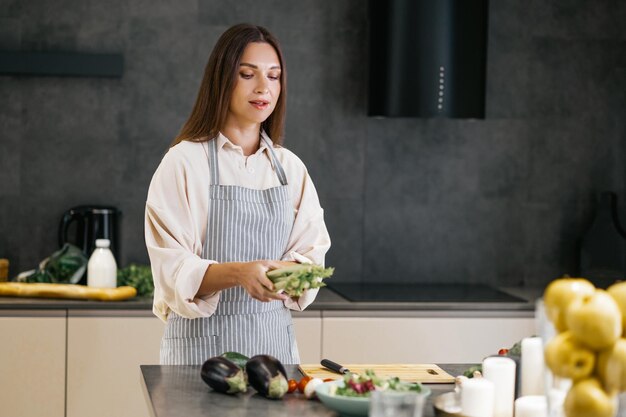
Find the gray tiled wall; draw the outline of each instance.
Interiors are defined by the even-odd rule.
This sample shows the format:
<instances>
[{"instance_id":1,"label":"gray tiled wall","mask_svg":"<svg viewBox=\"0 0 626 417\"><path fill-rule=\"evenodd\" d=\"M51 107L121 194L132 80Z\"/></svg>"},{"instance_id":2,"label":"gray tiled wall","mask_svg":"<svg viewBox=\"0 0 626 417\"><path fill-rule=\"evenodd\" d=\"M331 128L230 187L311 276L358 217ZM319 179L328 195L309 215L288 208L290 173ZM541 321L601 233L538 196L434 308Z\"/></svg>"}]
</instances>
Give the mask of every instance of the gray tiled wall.
<instances>
[{"instance_id":1,"label":"gray tiled wall","mask_svg":"<svg viewBox=\"0 0 626 417\"><path fill-rule=\"evenodd\" d=\"M626 176L626 25L626 3L618 0L583 1L493 0L490 6L486 120L371 119L367 117L367 2L363 0L264 0L133 1L7 0L0 1L0 49L124 53L126 71L121 79L17 77L0 76L0 257L10 258L12 274L31 268L56 248L57 222L66 208L82 204L112 204L123 210L122 263L148 262L143 242L143 210L148 183L159 160L191 109L206 59L219 34L234 22L249 21L269 27L281 39L289 71L289 102L286 145L305 161L320 193L333 243L326 262L336 267L336 281L475 282L503 285L541 285L562 273L577 273L577 241L589 223L594 193L604 190L618 191L623 212Z\"/></svg>"}]
</instances>

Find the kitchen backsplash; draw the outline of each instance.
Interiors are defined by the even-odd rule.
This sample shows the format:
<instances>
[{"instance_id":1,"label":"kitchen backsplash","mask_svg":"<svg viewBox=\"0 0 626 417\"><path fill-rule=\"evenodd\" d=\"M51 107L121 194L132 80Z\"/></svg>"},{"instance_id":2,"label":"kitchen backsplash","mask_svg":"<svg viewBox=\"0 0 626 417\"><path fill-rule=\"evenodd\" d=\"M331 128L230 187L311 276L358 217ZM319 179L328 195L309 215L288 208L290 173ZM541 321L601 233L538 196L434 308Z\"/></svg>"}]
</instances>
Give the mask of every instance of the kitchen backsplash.
<instances>
[{"instance_id":1,"label":"kitchen backsplash","mask_svg":"<svg viewBox=\"0 0 626 417\"><path fill-rule=\"evenodd\" d=\"M228 26L241 20L265 25L281 38L289 74L288 114L285 145L304 160L319 192L333 244L326 263L336 267L335 282L455 282L539 286L564 273L576 274L578 266L578 241L591 219L594 193L605 190L616 191L624 208L626 144L625 98L626 84L626 31L618 18L626 13L626 2L556 2L494 1L490 3L487 78L486 120L378 119L366 117L368 38L366 0L322 0L295 2L246 0L230 3L217 0L154 3L139 1L82 2L45 0L36 2L8 1L0 8L0 50L122 53L125 71L120 79L0 76L0 258L10 258L12 275L34 266L57 248L57 227L61 214L76 205L113 205L121 210L120 236L122 264L148 261L143 239L144 204L149 181L164 152L190 112L207 57L218 36Z\"/></svg>"}]
</instances>

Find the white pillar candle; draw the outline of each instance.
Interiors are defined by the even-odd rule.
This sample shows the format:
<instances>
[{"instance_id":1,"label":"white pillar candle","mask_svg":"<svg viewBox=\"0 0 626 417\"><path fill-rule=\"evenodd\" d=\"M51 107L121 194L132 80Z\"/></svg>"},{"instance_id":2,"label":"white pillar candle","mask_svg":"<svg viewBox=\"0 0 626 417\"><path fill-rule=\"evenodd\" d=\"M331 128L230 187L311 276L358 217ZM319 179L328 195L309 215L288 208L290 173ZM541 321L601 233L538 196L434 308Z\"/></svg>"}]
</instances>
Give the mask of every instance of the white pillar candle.
<instances>
[{"instance_id":1,"label":"white pillar candle","mask_svg":"<svg viewBox=\"0 0 626 417\"><path fill-rule=\"evenodd\" d=\"M494 417L513 417L515 390L516 368L516 364L513 359L502 356L498 357L489 357L484 359L483 364L483 377L494 384Z\"/></svg>"},{"instance_id":2,"label":"white pillar candle","mask_svg":"<svg viewBox=\"0 0 626 417\"><path fill-rule=\"evenodd\" d=\"M463 381L461 388L461 415L469 417L493 417L494 403L494 386L492 382L483 378L471 378Z\"/></svg>"},{"instance_id":3,"label":"white pillar candle","mask_svg":"<svg viewBox=\"0 0 626 417\"><path fill-rule=\"evenodd\" d=\"M547 401L545 396L541 395L530 395L521 397L515 400L515 417L547 417Z\"/></svg>"},{"instance_id":4,"label":"white pillar candle","mask_svg":"<svg viewBox=\"0 0 626 417\"><path fill-rule=\"evenodd\" d=\"M539 337L532 337L528 338L524 338L521 343L521 396L540 395L544 395L544 368L545 368L542 339Z\"/></svg>"}]
</instances>

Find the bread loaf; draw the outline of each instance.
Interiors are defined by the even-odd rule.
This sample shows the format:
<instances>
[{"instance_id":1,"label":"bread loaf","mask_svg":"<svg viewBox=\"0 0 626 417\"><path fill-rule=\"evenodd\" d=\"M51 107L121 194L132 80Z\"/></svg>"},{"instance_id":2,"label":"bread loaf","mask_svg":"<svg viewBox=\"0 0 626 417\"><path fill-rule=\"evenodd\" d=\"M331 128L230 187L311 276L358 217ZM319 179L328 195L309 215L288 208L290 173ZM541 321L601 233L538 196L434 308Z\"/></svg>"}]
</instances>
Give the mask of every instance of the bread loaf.
<instances>
[{"instance_id":1,"label":"bread loaf","mask_svg":"<svg viewBox=\"0 0 626 417\"><path fill-rule=\"evenodd\" d=\"M67 284L43 283L28 283L0 282L0 296L33 297L52 298L75 299L86 299L106 301L118 301L128 299L136 296L136 289L129 286L125 286L114 288L94 288L83 285Z\"/></svg>"}]
</instances>

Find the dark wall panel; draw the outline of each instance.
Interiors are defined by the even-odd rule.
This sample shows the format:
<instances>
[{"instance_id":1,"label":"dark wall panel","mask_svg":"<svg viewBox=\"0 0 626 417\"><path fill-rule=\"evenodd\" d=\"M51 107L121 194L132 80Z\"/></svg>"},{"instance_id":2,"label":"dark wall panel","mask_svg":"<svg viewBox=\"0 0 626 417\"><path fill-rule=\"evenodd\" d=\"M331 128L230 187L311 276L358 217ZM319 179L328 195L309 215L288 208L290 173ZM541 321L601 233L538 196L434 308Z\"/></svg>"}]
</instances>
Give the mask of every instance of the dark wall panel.
<instances>
[{"instance_id":1,"label":"dark wall panel","mask_svg":"<svg viewBox=\"0 0 626 417\"><path fill-rule=\"evenodd\" d=\"M19 51L73 51L85 53L121 53L124 57L124 73L121 79L0 76L0 257L10 258L12 274L31 268L56 249L56 226L63 212L75 204L112 204L122 209L122 264L148 261L143 241L143 213L148 183L166 148L190 112L208 55L219 35L232 23L245 21L266 25L281 38L289 72L288 115L285 144L305 161L318 189L333 242L326 262L336 267L337 282L469 282L502 285L542 285L558 275L577 272L577 242L590 221L594 194L603 190L617 190L624 213L626 189L626 53L625 2L614 0L559 2L509 0L489 2L486 120L375 119L367 117L368 53L367 1L357 0L273 0L228 2L208 0L178 2L9 0L0 5L0 49Z\"/></svg>"}]
</instances>

